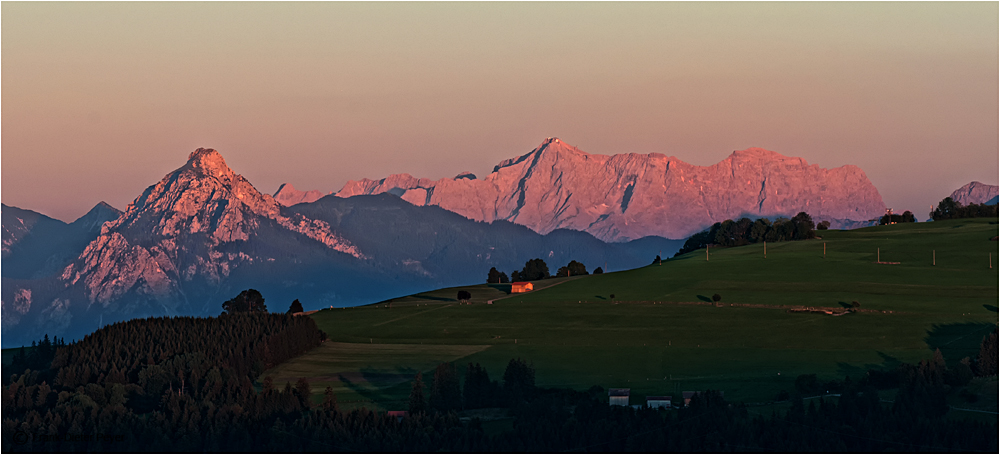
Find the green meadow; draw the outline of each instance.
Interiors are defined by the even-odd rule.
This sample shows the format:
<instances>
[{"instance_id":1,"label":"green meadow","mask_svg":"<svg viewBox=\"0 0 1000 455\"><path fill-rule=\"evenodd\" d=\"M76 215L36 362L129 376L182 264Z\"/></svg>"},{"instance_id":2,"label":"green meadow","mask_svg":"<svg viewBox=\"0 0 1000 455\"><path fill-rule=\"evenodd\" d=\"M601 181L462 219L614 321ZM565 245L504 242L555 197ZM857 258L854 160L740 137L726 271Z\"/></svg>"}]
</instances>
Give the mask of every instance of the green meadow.
<instances>
[{"instance_id":1,"label":"green meadow","mask_svg":"<svg viewBox=\"0 0 1000 455\"><path fill-rule=\"evenodd\" d=\"M317 394L332 385L343 406L403 410L413 375L423 371L429 384L433 367L442 362L456 362L462 372L469 361L483 364L493 379L500 379L508 359L518 357L533 361L539 386L586 389L592 386L632 388L633 404L641 403L646 395L679 395L682 390L722 389L727 399L749 402L769 402L781 389L792 391L797 375L815 373L822 379L857 378L870 368L885 368L930 357L940 347L948 363L976 355L981 338L997 325L998 279L997 244L998 225L996 219L972 219L875 227L848 231L817 231L821 239L767 244L766 259L763 244L694 252L639 269L604 274L538 281L532 293L508 295L506 286L481 284L437 290L362 307L324 310L311 315L331 340L307 354L264 372L280 384L306 376ZM860 312L841 315L787 312L789 308L805 306L842 310L855 301L860 302ZM468 290L473 297L469 305L455 300L458 290ZM721 306L710 303L712 294L721 295ZM548 264L553 271L563 264Z\"/></svg>"}]
</instances>

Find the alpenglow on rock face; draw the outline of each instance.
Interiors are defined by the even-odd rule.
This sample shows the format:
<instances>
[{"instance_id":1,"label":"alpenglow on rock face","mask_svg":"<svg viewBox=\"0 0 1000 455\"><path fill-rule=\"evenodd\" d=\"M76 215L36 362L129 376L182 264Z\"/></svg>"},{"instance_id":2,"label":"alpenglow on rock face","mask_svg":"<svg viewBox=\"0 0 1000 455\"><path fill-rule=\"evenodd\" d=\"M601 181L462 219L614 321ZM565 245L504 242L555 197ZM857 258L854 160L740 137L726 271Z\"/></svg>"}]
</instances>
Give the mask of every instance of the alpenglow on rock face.
<instances>
[{"instance_id":1,"label":"alpenglow on rock face","mask_svg":"<svg viewBox=\"0 0 1000 455\"><path fill-rule=\"evenodd\" d=\"M432 180L415 178L407 174L396 174L380 180L350 181L335 195L345 197L365 194L392 193L415 205L436 205L477 221L505 220L526 226L542 234L561 228L585 231L605 241L625 241L653 235L671 238L684 238L718 221L738 217L791 216L801 211L809 213L816 220L868 220L884 214L885 206L881 196L860 168L850 165L828 169L760 148L737 151L719 163L706 167L690 165L676 158L654 153L606 155L588 154L556 138L549 138L528 154L503 161L483 180L463 178Z\"/></svg>"},{"instance_id":2,"label":"alpenglow on rock face","mask_svg":"<svg viewBox=\"0 0 1000 455\"><path fill-rule=\"evenodd\" d=\"M365 257L356 247L330 230L328 223L309 219L298 214L282 215L280 206L271 196L258 192L246 179L232 171L218 152L212 149L199 149L190 154L186 164L147 189L129 205L118 219L104 224L98 237L90 243L76 261L65 268L60 277L66 287L83 285L83 293L91 304L109 304L125 294L142 295L169 307L184 302L182 284L194 280L208 284L218 283L239 265L269 259L250 256L237 247L249 241L263 224L297 233L318 242L327 248L359 258Z\"/></svg>"},{"instance_id":3,"label":"alpenglow on rock face","mask_svg":"<svg viewBox=\"0 0 1000 455\"><path fill-rule=\"evenodd\" d=\"M985 184L981 183L977 181L973 181L954 191L950 196L955 201L963 205L976 204L997 204L998 196L998 186Z\"/></svg>"},{"instance_id":4,"label":"alpenglow on rock face","mask_svg":"<svg viewBox=\"0 0 1000 455\"><path fill-rule=\"evenodd\" d=\"M316 201L325 196L323 193L317 190L303 191L297 190L289 183L283 183L278 189L273 196L278 203L285 206L290 206L301 203L308 203Z\"/></svg>"}]
</instances>

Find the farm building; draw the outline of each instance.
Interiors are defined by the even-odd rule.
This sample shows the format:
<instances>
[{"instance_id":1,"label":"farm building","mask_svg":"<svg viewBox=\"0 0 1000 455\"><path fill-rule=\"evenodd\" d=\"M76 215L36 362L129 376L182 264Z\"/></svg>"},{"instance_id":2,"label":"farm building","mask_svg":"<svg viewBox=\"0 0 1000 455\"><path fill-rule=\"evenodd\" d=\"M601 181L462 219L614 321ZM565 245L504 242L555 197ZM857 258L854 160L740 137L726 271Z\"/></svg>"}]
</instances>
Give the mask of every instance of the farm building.
<instances>
[{"instance_id":1,"label":"farm building","mask_svg":"<svg viewBox=\"0 0 1000 455\"><path fill-rule=\"evenodd\" d=\"M529 282L512 282L511 293L521 293L528 292L533 290L533 284Z\"/></svg>"},{"instance_id":2,"label":"farm building","mask_svg":"<svg viewBox=\"0 0 1000 455\"><path fill-rule=\"evenodd\" d=\"M609 404L612 406L629 406L630 388L613 388L609 390Z\"/></svg>"},{"instance_id":3,"label":"farm building","mask_svg":"<svg viewBox=\"0 0 1000 455\"><path fill-rule=\"evenodd\" d=\"M701 391L684 391L682 393L684 406L686 407L690 404L691 398L702 393ZM717 392L720 397L724 397L724 392L720 391Z\"/></svg>"},{"instance_id":4,"label":"farm building","mask_svg":"<svg viewBox=\"0 0 1000 455\"><path fill-rule=\"evenodd\" d=\"M668 396L647 396L647 406L654 409L661 408L670 409L672 397Z\"/></svg>"}]
</instances>

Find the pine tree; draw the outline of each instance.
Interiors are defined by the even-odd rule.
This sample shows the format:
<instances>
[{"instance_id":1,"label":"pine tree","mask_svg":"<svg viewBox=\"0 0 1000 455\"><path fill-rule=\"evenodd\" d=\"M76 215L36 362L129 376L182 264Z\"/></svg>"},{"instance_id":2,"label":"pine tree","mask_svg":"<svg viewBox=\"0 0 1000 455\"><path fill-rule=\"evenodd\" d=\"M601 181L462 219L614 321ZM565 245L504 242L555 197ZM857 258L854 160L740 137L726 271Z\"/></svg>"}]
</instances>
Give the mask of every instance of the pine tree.
<instances>
[{"instance_id":1,"label":"pine tree","mask_svg":"<svg viewBox=\"0 0 1000 455\"><path fill-rule=\"evenodd\" d=\"M288 313L291 314L304 312L303 306L302 305L298 299L295 299L291 304Z\"/></svg>"},{"instance_id":2,"label":"pine tree","mask_svg":"<svg viewBox=\"0 0 1000 455\"><path fill-rule=\"evenodd\" d=\"M422 379L422 374L418 372L414 379L409 398L409 414L414 415L426 412L427 406L424 397L424 385Z\"/></svg>"},{"instance_id":3,"label":"pine tree","mask_svg":"<svg viewBox=\"0 0 1000 455\"><path fill-rule=\"evenodd\" d=\"M998 332L996 327L993 332L984 337L981 343L980 350L976 361L978 376L997 376L998 372L998 361L997 338Z\"/></svg>"}]
</instances>

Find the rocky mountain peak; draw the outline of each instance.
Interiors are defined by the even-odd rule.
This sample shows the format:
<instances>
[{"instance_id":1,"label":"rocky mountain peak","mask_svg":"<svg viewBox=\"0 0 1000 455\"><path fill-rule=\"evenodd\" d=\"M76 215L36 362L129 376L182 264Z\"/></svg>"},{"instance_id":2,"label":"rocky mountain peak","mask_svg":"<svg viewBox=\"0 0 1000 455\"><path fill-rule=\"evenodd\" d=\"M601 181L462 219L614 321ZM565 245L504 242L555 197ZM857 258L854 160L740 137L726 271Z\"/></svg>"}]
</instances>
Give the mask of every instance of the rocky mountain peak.
<instances>
[{"instance_id":1,"label":"rocky mountain peak","mask_svg":"<svg viewBox=\"0 0 1000 455\"><path fill-rule=\"evenodd\" d=\"M243 243L251 240L264 225L296 233L320 243L327 248L362 259L366 258L356 247L332 231L327 223L306 218L298 214L283 215L281 207L272 196L260 193L248 180L232 171L218 152L212 149L200 148L189 155L188 162L148 188L128 206L125 213L113 221L101 225L99 236L89 244L77 260L64 269L61 278L69 287L82 282L90 302L108 303L133 290L157 298L178 293L180 283L198 279L216 284L240 265L268 259L235 252Z\"/></svg>"},{"instance_id":2,"label":"rocky mountain peak","mask_svg":"<svg viewBox=\"0 0 1000 455\"><path fill-rule=\"evenodd\" d=\"M189 155L187 165L202 172L207 175L213 176L219 178L232 177L234 173L227 165L224 159L220 153L214 149L204 148L199 148Z\"/></svg>"},{"instance_id":3,"label":"rocky mountain peak","mask_svg":"<svg viewBox=\"0 0 1000 455\"><path fill-rule=\"evenodd\" d=\"M588 232L605 241L625 241L653 235L671 238L683 238L723 219L744 216L792 216L801 211L809 212L817 220L868 220L884 214L885 206L878 192L859 168L847 165L832 169L823 169L804 160L757 147L734 151L729 157L711 166L693 166L673 157L655 153L644 154L628 153L612 155L588 154L555 137L549 137L529 153L503 161L484 180L448 179L433 181L408 176L348 182L337 195L342 197L390 192L415 205L436 205L478 221L506 220L523 225L543 234L559 229L572 229Z\"/></svg>"}]
</instances>

